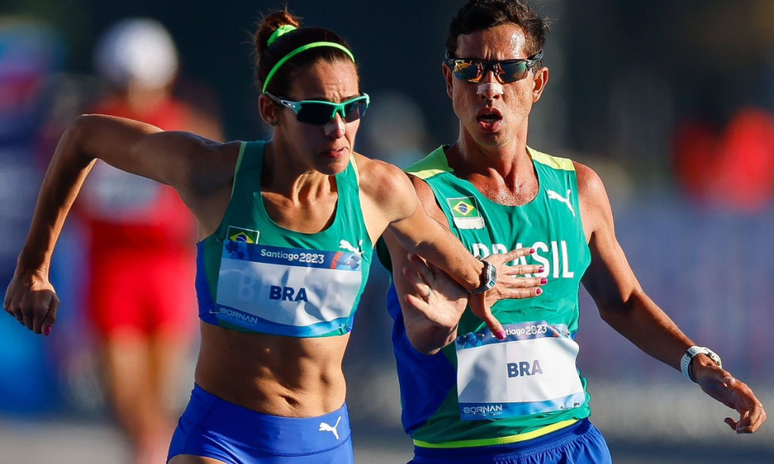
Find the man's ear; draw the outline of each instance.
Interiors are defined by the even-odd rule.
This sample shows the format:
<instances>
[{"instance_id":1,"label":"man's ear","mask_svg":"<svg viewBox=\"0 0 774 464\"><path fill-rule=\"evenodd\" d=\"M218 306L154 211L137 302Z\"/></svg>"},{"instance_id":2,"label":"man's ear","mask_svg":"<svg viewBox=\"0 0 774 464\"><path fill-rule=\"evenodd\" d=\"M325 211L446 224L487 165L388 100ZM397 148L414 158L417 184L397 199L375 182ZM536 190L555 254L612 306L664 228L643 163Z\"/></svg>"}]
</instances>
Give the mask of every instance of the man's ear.
<instances>
[{"instance_id":1,"label":"man's ear","mask_svg":"<svg viewBox=\"0 0 774 464\"><path fill-rule=\"evenodd\" d=\"M447 95L451 98L453 97L452 82L454 78L452 70L446 63L442 63L442 70L446 84Z\"/></svg>"},{"instance_id":2,"label":"man's ear","mask_svg":"<svg viewBox=\"0 0 774 464\"><path fill-rule=\"evenodd\" d=\"M543 92L549 80L549 69L546 67L542 67L535 72L535 76L533 79L533 103L536 103L540 99Z\"/></svg>"}]
</instances>

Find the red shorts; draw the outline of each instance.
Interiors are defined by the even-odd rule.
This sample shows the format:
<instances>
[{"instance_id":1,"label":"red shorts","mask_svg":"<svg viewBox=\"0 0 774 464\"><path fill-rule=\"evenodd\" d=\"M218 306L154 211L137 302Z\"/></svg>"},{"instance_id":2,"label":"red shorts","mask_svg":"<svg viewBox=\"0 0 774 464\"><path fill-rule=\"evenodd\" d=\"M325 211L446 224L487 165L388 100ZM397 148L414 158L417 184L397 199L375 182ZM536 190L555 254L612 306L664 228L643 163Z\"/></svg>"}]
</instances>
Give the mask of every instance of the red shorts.
<instances>
[{"instance_id":1,"label":"red shorts","mask_svg":"<svg viewBox=\"0 0 774 464\"><path fill-rule=\"evenodd\" d=\"M93 256L91 263L92 277L90 285L89 317L100 336L107 337L118 332L133 332L145 335L160 335L176 337L187 337L195 330L197 311L195 288L195 257L191 252L173 251L151 252L137 249L114 251Z\"/></svg>"}]
</instances>

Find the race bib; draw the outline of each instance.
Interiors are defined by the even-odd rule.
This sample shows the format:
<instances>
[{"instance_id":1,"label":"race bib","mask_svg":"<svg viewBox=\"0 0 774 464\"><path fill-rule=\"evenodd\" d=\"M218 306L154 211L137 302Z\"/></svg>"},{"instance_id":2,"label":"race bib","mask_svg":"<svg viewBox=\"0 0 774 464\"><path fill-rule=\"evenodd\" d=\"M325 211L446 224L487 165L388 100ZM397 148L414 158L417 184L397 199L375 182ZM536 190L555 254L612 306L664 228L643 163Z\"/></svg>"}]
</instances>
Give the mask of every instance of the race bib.
<instances>
[{"instance_id":1,"label":"race bib","mask_svg":"<svg viewBox=\"0 0 774 464\"><path fill-rule=\"evenodd\" d=\"M514 417L577 408L585 403L585 395L575 363L579 348L564 324L552 325L544 321L505 325L506 339L498 340L488 329L458 337L455 343L458 362L457 386L461 420L475 420Z\"/></svg>"},{"instance_id":2,"label":"race bib","mask_svg":"<svg viewBox=\"0 0 774 464\"><path fill-rule=\"evenodd\" d=\"M346 324L357 299L362 282L361 259L362 251L326 251L260 245L241 238L237 240L228 239L224 243L217 293L215 312L219 320L260 332L294 336L312 336L326 333Z\"/></svg>"}]
</instances>

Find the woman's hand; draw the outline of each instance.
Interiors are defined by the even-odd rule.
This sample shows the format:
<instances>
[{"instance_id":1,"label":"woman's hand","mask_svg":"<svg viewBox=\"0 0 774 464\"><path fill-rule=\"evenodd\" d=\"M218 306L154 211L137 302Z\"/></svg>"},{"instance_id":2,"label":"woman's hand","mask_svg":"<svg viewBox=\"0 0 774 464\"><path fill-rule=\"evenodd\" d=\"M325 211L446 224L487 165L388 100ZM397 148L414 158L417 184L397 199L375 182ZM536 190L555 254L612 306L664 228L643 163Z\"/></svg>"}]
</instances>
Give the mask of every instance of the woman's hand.
<instances>
[{"instance_id":1,"label":"woman's hand","mask_svg":"<svg viewBox=\"0 0 774 464\"><path fill-rule=\"evenodd\" d=\"M513 298L518 299L535 297L542 293L541 286L548 282L543 278L527 278L522 275L542 272L542 267L538 265L508 265L508 263L533 252L529 249L518 249L505 254L491 255L485 259L496 266L498 275L496 285L487 292L480 294L471 294L443 271L414 254L409 254L409 261L414 269L404 268L403 275L412 286L412 291L404 296L406 302L422 314L427 320L440 327L451 330L455 328L467 305L470 305L474 314L485 322L494 335L504 339L504 331L501 325L491 312L491 305L502 298Z\"/></svg>"},{"instance_id":2,"label":"woman's hand","mask_svg":"<svg viewBox=\"0 0 774 464\"><path fill-rule=\"evenodd\" d=\"M17 270L7 289L4 301L4 308L6 312L30 330L38 334L49 335L55 323L60 301L45 272L40 271L28 273L22 273Z\"/></svg>"},{"instance_id":3,"label":"woman's hand","mask_svg":"<svg viewBox=\"0 0 774 464\"><path fill-rule=\"evenodd\" d=\"M497 268L497 280L495 286L484 293L470 295L469 305L473 313L484 321L494 336L501 340L505 338L505 333L501 323L492 315L491 306L500 299L517 299L532 298L542 294L541 286L547 284L547 279L536 277L519 277L528 274L534 275L545 270L539 265L507 265L511 262L534 253L534 249L521 248L502 254L492 254L484 259Z\"/></svg>"}]
</instances>

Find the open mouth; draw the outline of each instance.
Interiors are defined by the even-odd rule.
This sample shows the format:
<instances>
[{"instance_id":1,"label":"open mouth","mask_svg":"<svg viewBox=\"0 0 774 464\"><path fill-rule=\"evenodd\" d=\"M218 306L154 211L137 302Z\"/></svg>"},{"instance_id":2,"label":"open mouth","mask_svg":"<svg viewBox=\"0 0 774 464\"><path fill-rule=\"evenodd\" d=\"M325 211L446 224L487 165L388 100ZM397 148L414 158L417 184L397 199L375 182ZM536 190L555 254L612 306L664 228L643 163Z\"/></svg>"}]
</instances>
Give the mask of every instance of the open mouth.
<instances>
[{"instance_id":1,"label":"open mouth","mask_svg":"<svg viewBox=\"0 0 774 464\"><path fill-rule=\"evenodd\" d=\"M342 147L340 148L332 148L332 149L321 152L320 154L331 158L336 158L340 157L345 156L347 151L346 147Z\"/></svg>"},{"instance_id":2,"label":"open mouth","mask_svg":"<svg viewBox=\"0 0 774 464\"><path fill-rule=\"evenodd\" d=\"M493 108L484 108L477 113L476 120L480 128L485 131L493 131L500 127L499 126L503 118L501 114L497 109Z\"/></svg>"}]
</instances>

